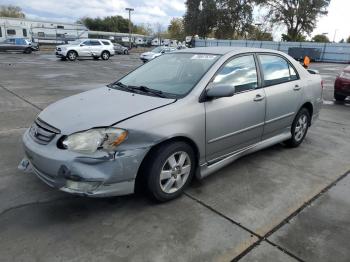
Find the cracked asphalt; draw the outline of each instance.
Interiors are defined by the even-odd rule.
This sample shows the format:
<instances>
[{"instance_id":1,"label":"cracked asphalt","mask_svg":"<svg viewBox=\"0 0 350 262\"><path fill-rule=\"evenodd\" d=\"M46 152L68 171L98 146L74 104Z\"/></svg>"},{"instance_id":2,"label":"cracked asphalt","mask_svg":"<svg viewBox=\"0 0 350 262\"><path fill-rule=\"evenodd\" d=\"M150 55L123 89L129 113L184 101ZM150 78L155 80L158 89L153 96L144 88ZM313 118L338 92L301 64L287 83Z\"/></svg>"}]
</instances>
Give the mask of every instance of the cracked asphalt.
<instances>
[{"instance_id":1,"label":"cracked asphalt","mask_svg":"<svg viewBox=\"0 0 350 262\"><path fill-rule=\"evenodd\" d=\"M335 76L347 65L339 64L312 64L312 68L319 69L325 82L323 108L318 121L311 128L304 142L299 148L291 149L278 145L242 158L202 181L195 181L182 197L166 204L155 204L142 195L135 195L102 199L92 199L73 196L51 189L33 175L24 174L16 169L22 157L21 136L40 111L51 103L65 97L109 83L141 64L136 53L129 56L117 56L108 61L83 60L75 62L61 62L49 53L38 52L30 55L16 54L0 54L0 239L0 261L212 261L350 261L350 154L350 101L335 103L332 95Z\"/></svg>"}]
</instances>

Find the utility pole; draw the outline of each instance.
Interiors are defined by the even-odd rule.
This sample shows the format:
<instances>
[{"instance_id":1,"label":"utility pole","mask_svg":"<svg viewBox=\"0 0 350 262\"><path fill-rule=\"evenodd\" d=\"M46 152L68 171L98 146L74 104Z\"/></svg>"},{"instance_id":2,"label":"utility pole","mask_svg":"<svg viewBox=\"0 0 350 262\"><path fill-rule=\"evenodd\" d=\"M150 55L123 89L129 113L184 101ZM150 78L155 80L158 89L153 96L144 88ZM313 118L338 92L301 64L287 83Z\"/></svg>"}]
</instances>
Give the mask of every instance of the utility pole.
<instances>
[{"instance_id":1,"label":"utility pole","mask_svg":"<svg viewBox=\"0 0 350 262\"><path fill-rule=\"evenodd\" d=\"M129 49L131 49L131 12L135 10L132 8L125 8L125 10L129 12Z\"/></svg>"}]
</instances>

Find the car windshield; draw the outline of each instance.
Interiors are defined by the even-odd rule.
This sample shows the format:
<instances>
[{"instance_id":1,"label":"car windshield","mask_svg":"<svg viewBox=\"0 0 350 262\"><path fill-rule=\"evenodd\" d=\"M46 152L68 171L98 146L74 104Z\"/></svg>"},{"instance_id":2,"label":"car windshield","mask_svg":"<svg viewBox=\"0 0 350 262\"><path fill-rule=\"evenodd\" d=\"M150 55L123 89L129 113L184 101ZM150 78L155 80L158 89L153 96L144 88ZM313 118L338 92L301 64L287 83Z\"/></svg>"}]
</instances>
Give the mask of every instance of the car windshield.
<instances>
[{"instance_id":1,"label":"car windshield","mask_svg":"<svg viewBox=\"0 0 350 262\"><path fill-rule=\"evenodd\" d=\"M156 53L160 53L164 48L165 47L158 47L154 48L151 52Z\"/></svg>"},{"instance_id":2,"label":"car windshield","mask_svg":"<svg viewBox=\"0 0 350 262\"><path fill-rule=\"evenodd\" d=\"M159 57L138 68L118 81L123 86L141 87L143 86L162 93L166 95L174 96L179 98L184 96L191 91L191 90L209 69L218 59L220 55L204 54L182 53L171 53Z\"/></svg>"}]
</instances>

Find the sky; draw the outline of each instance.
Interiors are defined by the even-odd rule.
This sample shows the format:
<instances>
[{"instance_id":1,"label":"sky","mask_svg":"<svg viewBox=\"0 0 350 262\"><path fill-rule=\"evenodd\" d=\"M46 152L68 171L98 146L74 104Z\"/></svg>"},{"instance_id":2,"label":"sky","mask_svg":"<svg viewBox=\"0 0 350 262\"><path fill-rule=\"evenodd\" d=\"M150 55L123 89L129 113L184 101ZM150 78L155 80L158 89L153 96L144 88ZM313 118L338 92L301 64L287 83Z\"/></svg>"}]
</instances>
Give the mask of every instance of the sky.
<instances>
[{"instance_id":1,"label":"sky","mask_svg":"<svg viewBox=\"0 0 350 262\"><path fill-rule=\"evenodd\" d=\"M173 17L181 17L186 11L184 0L14 0L0 0L0 4L10 4L20 6L28 18L47 20L53 20L67 22L74 22L83 16L100 17L115 15L121 15L127 18L128 14L125 10L126 7L131 7L136 10L132 13L132 21L137 24L143 23L153 25L156 23L161 23L165 29ZM332 42L336 31L335 41L339 41L343 38L346 39L350 34L350 27L348 26L348 19L350 7L350 0L332 0L328 10L329 12L327 16L319 18L316 28L312 35L326 33ZM284 31L282 26L273 31L275 40L279 40L280 34ZM254 16L259 20L258 14Z\"/></svg>"}]
</instances>

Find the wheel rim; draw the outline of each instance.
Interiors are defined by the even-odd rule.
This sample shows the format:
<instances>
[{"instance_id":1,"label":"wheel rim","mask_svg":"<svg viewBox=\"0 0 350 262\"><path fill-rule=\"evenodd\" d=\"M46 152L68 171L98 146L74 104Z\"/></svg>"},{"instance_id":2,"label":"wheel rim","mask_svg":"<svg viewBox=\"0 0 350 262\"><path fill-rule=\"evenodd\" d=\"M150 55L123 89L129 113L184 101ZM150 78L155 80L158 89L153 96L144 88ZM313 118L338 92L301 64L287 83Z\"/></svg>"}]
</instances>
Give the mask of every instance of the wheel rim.
<instances>
[{"instance_id":1,"label":"wheel rim","mask_svg":"<svg viewBox=\"0 0 350 262\"><path fill-rule=\"evenodd\" d=\"M186 182L188 178L191 171L191 161L189 156L185 151L181 151L173 154L166 160L162 168L160 175L160 186L163 192L170 194L176 192L182 188Z\"/></svg>"},{"instance_id":2,"label":"wheel rim","mask_svg":"<svg viewBox=\"0 0 350 262\"><path fill-rule=\"evenodd\" d=\"M70 54L69 52L69 58L72 60L74 60L76 56L75 57L75 53L71 52Z\"/></svg>"},{"instance_id":3,"label":"wheel rim","mask_svg":"<svg viewBox=\"0 0 350 262\"><path fill-rule=\"evenodd\" d=\"M299 118L296 125L294 135L296 141L299 142L304 136L306 132L308 124L308 119L306 115L304 114L299 117Z\"/></svg>"},{"instance_id":4,"label":"wheel rim","mask_svg":"<svg viewBox=\"0 0 350 262\"><path fill-rule=\"evenodd\" d=\"M102 53L104 54L102 55L104 59L108 59L108 53L104 52L106 53Z\"/></svg>"}]
</instances>

